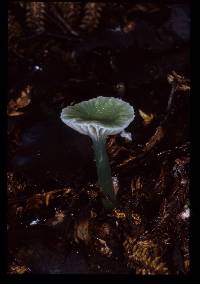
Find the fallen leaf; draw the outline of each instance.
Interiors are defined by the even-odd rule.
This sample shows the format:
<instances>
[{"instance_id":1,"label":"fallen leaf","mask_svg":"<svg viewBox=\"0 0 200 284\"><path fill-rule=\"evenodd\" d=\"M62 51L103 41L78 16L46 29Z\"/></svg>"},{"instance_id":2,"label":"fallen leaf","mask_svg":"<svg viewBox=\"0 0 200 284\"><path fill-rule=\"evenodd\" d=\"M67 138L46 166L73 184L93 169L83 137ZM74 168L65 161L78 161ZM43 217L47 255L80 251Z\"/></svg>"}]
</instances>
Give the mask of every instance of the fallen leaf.
<instances>
[{"instance_id":1,"label":"fallen leaf","mask_svg":"<svg viewBox=\"0 0 200 284\"><path fill-rule=\"evenodd\" d=\"M143 120L143 124L145 125L149 125L152 121L154 117L154 115L152 113L148 114L144 112L140 109L139 108L139 113Z\"/></svg>"},{"instance_id":2,"label":"fallen leaf","mask_svg":"<svg viewBox=\"0 0 200 284\"><path fill-rule=\"evenodd\" d=\"M60 210L56 212L55 216L55 220L52 221L52 225L54 226L58 224L63 222L64 220L65 215L63 211Z\"/></svg>"},{"instance_id":3,"label":"fallen leaf","mask_svg":"<svg viewBox=\"0 0 200 284\"><path fill-rule=\"evenodd\" d=\"M133 224L137 225L141 224L141 219L140 215L136 213L132 213L131 215Z\"/></svg>"},{"instance_id":4,"label":"fallen leaf","mask_svg":"<svg viewBox=\"0 0 200 284\"><path fill-rule=\"evenodd\" d=\"M27 211L39 209L43 206L44 202L44 195L42 194L34 194L34 196L29 198L26 202L25 209L25 211Z\"/></svg>"},{"instance_id":5,"label":"fallen leaf","mask_svg":"<svg viewBox=\"0 0 200 284\"><path fill-rule=\"evenodd\" d=\"M27 273L31 271L28 267L21 265L23 266L17 265L12 265L9 272L11 274L22 274Z\"/></svg>"},{"instance_id":6,"label":"fallen leaf","mask_svg":"<svg viewBox=\"0 0 200 284\"><path fill-rule=\"evenodd\" d=\"M61 223L63 223L65 217L65 213L61 210L60 210L56 211L56 212L54 217L49 219L45 224L49 226L55 226Z\"/></svg>"},{"instance_id":7,"label":"fallen leaf","mask_svg":"<svg viewBox=\"0 0 200 284\"><path fill-rule=\"evenodd\" d=\"M83 219L85 220L81 220L77 225L76 223L74 233L74 238L76 243L79 243L80 240L86 242L86 243L88 242L90 237L89 234L89 223L88 219Z\"/></svg>"},{"instance_id":8,"label":"fallen leaf","mask_svg":"<svg viewBox=\"0 0 200 284\"><path fill-rule=\"evenodd\" d=\"M109 257L112 255L112 251L111 250L108 246L105 240L99 238L95 238L99 241L100 247L100 252L101 254L106 256Z\"/></svg>"},{"instance_id":9,"label":"fallen leaf","mask_svg":"<svg viewBox=\"0 0 200 284\"><path fill-rule=\"evenodd\" d=\"M125 219L126 218L126 214L123 212L117 209L115 209L112 214L112 215L118 219Z\"/></svg>"},{"instance_id":10,"label":"fallen leaf","mask_svg":"<svg viewBox=\"0 0 200 284\"><path fill-rule=\"evenodd\" d=\"M190 81L182 76L178 75L175 71L172 71L170 75L169 73L167 76L168 83L171 84L176 83L177 85L177 90L187 92L185 91L190 91Z\"/></svg>"},{"instance_id":11,"label":"fallen leaf","mask_svg":"<svg viewBox=\"0 0 200 284\"><path fill-rule=\"evenodd\" d=\"M127 23L123 28L124 33L128 33L134 31L136 27L136 23L133 21L131 21Z\"/></svg>"},{"instance_id":12,"label":"fallen leaf","mask_svg":"<svg viewBox=\"0 0 200 284\"><path fill-rule=\"evenodd\" d=\"M139 12L152 13L156 12L160 10L160 8L159 4L149 3L145 3L143 4L134 4L132 8L128 11L131 12L135 11Z\"/></svg>"},{"instance_id":13,"label":"fallen leaf","mask_svg":"<svg viewBox=\"0 0 200 284\"><path fill-rule=\"evenodd\" d=\"M17 111L14 111L6 113L10 116L19 116L25 113L23 112Z\"/></svg>"},{"instance_id":14,"label":"fallen leaf","mask_svg":"<svg viewBox=\"0 0 200 284\"><path fill-rule=\"evenodd\" d=\"M49 206L50 199L51 200L52 200L59 196L60 193L62 196L66 196L67 194L71 192L72 189L70 188L65 188L63 189L59 189L50 191L44 194L46 195L44 195L45 201L45 205L48 206Z\"/></svg>"},{"instance_id":15,"label":"fallen leaf","mask_svg":"<svg viewBox=\"0 0 200 284\"><path fill-rule=\"evenodd\" d=\"M30 94L32 87L28 85L20 94L20 95L16 100L12 99L9 102L7 108L7 112L8 116L18 116L24 114L24 112L18 110L23 108L30 104L31 101Z\"/></svg>"},{"instance_id":16,"label":"fallen leaf","mask_svg":"<svg viewBox=\"0 0 200 284\"><path fill-rule=\"evenodd\" d=\"M31 101L30 94L32 87L28 85L25 89L25 90L22 91L20 95L17 99L16 101L17 107L17 109L20 109L26 107Z\"/></svg>"},{"instance_id":17,"label":"fallen leaf","mask_svg":"<svg viewBox=\"0 0 200 284\"><path fill-rule=\"evenodd\" d=\"M133 192L137 191L142 190L143 186L143 184L140 176L138 177L136 177L132 179L131 184L131 191Z\"/></svg>"}]
</instances>

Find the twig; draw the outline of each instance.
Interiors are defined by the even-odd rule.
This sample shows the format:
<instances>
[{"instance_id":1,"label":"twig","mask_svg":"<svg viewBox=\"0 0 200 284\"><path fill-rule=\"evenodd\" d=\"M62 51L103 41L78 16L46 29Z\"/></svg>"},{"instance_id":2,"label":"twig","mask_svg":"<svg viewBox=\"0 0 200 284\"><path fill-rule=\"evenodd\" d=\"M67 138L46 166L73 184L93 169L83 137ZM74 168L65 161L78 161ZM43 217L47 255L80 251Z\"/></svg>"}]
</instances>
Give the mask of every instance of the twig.
<instances>
[{"instance_id":1,"label":"twig","mask_svg":"<svg viewBox=\"0 0 200 284\"><path fill-rule=\"evenodd\" d=\"M79 36L79 34L71 28L71 26L64 19L63 17L60 16L60 14L56 11L55 6L54 9L51 9L54 14L56 17L60 22L63 26L61 26L62 28L63 29L63 26L65 27L66 30L68 30L70 33L75 36ZM58 24L58 22L55 23ZM65 32L65 30L63 30ZM52 20L52 17L51 20Z\"/></svg>"},{"instance_id":2,"label":"twig","mask_svg":"<svg viewBox=\"0 0 200 284\"><path fill-rule=\"evenodd\" d=\"M148 153L164 138L165 134L165 130L163 126L168 120L169 118L172 114L173 113L172 108L175 96L176 91L180 83L182 84L183 83L183 79L182 77L178 75L173 70L172 75L168 75L168 81L172 86L168 101L166 110L166 114L164 118L160 123L155 132L148 141L142 149L140 154L137 156L131 156L127 159L117 166L118 168L128 164L134 160L137 160L142 158Z\"/></svg>"}]
</instances>

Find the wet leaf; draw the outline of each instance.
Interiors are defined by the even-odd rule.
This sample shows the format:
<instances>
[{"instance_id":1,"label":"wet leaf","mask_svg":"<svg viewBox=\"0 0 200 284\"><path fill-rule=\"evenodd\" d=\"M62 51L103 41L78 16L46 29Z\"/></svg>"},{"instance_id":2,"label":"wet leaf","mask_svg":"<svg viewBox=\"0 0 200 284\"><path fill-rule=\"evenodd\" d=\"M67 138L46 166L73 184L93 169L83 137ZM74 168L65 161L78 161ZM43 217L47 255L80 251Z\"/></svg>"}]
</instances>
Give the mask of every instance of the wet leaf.
<instances>
[{"instance_id":1,"label":"wet leaf","mask_svg":"<svg viewBox=\"0 0 200 284\"><path fill-rule=\"evenodd\" d=\"M151 3L144 3L140 4L134 4L132 8L128 11L130 12L131 10L131 12L135 11L140 12L151 13L156 12L160 10L159 4Z\"/></svg>"},{"instance_id":2,"label":"wet leaf","mask_svg":"<svg viewBox=\"0 0 200 284\"><path fill-rule=\"evenodd\" d=\"M8 115L11 116L19 116L24 114L24 112L16 111L15 111L8 112Z\"/></svg>"},{"instance_id":3,"label":"wet leaf","mask_svg":"<svg viewBox=\"0 0 200 284\"><path fill-rule=\"evenodd\" d=\"M64 212L62 210L58 210L57 212L56 210L55 216L49 220L47 221L46 225L53 226L55 226L59 224L63 223L65 216Z\"/></svg>"},{"instance_id":4,"label":"wet leaf","mask_svg":"<svg viewBox=\"0 0 200 284\"><path fill-rule=\"evenodd\" d=\"M52 200L59 196L59 195L64 196L65 196L69 193L70 193L72 189L70 188L65 188L63 189L58 189L50 191L44 194L45 204L47 206L49 206L50 200Z\"/></svg>"},{"instance_id":5,"label":"wet leaf","mask_svg":"<svg viewBox=\"0 0 200 284\"><path fill-rule=\"evenodd\" d=\"M154 115L152 113L148 114L144 112L140 109L139 108L139 113L143 120L143 123L145 126L150 124L152 121L154 117Z\"/></svg>"},{"instance_id":6,"label":"wet leaf","mask_svg":"<svg viewBox=\"0 0 200 284\"><path fill-rule=\"evenodd\" d=\"M131 183L131 187L132 193L136 191L140 191L142 189L143 185L142 181L140 176L138 177L136 177L132 179Z\"/></svg>"},{"instance_id":7,"label":"wet leaf","mask_svg":"<svg viewBox=\"0 0 200 284\"><path fill-rule=\"evenodd\" d=\"M137 225L141 224L141 219L140 215L136 213L132 213L131 216L131 217L133 224Z\"/></svg>"},{"instance_id":8,"label":"wet leaf","mask_svg":"<svg viewBox=\"0 0 200 284\"><path fill-rule=\"evenodd\" d=\"M51 201L59 197L63 197L67 195L73 189L69 188L66 188L62 189L58 189L54 190L41 194L35 194L31 197L27 199L26 204L26 205L25 209L27 210L38 209L44 206L48 207Z\"/></svg>"},{"instance_id":9,"label":"wet leaf","mask_svg":"<svg viewBox=\"0 0 200 284\"><path fill-rule=\"evenodd\" d=\"M126 218L126 214L123 212L117 209L116 209L114 210L113 211L113 216L118 219L125 219Z\"/></svg>"},{"instance_id":10,"label":"wet leaf","mask_svg":"<svg viewBox=\"0 0 200 284\"><path fill-rule=\"evenodd\" d=\"M102 239L98 238L95 238L98 240L99 244L99 245L100 246L96 245L97 247L97 251L98 249L100 253L105 256L110 257L112 255L112 251L108 246L106 241Z\"/></svg>"},{"instance_id":11,"label":"wet leaf","mask_svg":"<svg viewBox=\"0 0 200 284\"><path fill-rule=\"evenodd\" d=\"M90 217L91 219L95 219L97 217L97 213L92 209L91 208Z\"/></svg>"},{"instance_id":12,"label":"wet leaf","mask_svg":"<svg viewBox=\"0 0 200 284\"><path fill-rule=\"evenodd\" d=\"M31 101L30 93L32 88L29 84L20 94L20 95L16 100L12 99L9 102L7 108L7 112L8 116L18 116L24 114L24 112L20 111L17 110L20 109L21 109L29 105Z\"/></svg>"},{"instance_id":13,"label":"wet leaf","mask_svg":"<svg viewBox=\"0 0 200 284\"><path fill-rule=\"evenodd\" d=\"M16 102L18 110L19 109L26 107L31 101L30 94L32 87L28 85L25 89L25 90L22 91L20 95L17 99Z\"/></svg>"},{"instance_id":14,"label":"wet leaf","mask_svg":"<svg viewBox=\"0 0 200 284\"><path fill-rule=\"evenodd\" d=\"M9 272L11 274L22 274L30 272L28 273L32 272L31 271L29 268L23 265L22 266L18 265L12 265Z\"/></svg>"},{"instance_id":15,"label":"wet leaf","mask_svg":"<svg viewBox=\"0 0 200 284\"><path fill-rule=\"evenodd\" d=\"M130 21L124 26L123 30L126 34L127 33L134 31L136 27L136 23L134 21Z\"/></svg>"},{"instance_id":16,"label":"wet leaf","mask_svg":"<svg viewBox=\"0 0 200 284\"><path fill-rule=\"evenodd\" d=\"M89 223L88 219L83 219L85 220L81 220L77 225L76 223L74 231L74 236L75 242L79 243L79 241L83 241L87 243L88 243L89 239L90 239L89 230Z\"/></svg>"},{"instance_id":17,"label":"wet leaf","mask_svg":"<svg viewBox=\"0 0 200 284\"><path fill-rule=\"evenodd\" d=\"M167 79L170 85L171 84L176 84L177 86L177 90L186 92L189 91L190 91L190 81L188 79L184 78L184 76L179 75L174 71L172 71L170 75L169 73L167 76Z\"/></svg>"},{"instance_id":18,"label":"wet leaf","mask_svg":"<svg viewBox=\"0 0 200 284\"><path fill-rule=\"evenodd\" d=\"M25 210L33 210L41 208L44 203L44 199L43 194L35 194L34 196L28 199L26 203Z\"/></svg>"}]
</instances>

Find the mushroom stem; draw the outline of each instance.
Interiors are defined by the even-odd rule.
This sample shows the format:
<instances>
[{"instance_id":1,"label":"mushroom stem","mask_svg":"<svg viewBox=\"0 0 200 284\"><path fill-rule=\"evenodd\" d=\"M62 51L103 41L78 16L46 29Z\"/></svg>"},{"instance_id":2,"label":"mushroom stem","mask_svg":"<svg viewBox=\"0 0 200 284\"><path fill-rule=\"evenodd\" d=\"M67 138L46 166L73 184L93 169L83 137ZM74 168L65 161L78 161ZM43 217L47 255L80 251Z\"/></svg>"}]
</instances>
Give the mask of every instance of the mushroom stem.
<instances>
[{"instance_id":1,"label":"mushroom stem","mask_svg":"<svg viewBox=\"0 0 200 284\"><path fill-rule=\"evenodd\" d=\"M97 170L98 178L98 182L100 187L105 194L106 199L103 199L103 203L106 208L113 208L116 201L112 186L112 180L111 171L107 154L106 149L106 139L104 138L100 138L97 140L92 139L93 143L93 147L95 156Z\"/></svg>"}]
</instances>

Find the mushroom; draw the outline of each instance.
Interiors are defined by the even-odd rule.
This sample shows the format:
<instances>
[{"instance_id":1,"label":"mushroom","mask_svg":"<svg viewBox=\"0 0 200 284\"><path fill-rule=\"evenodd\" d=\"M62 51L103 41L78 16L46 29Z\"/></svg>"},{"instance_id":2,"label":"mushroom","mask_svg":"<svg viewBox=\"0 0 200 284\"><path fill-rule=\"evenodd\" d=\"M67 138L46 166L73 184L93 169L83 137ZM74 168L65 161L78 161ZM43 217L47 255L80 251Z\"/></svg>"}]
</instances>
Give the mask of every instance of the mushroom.
<instances>
[{"instance_id":1,"label":"mushroom","mask_svg":"<svg viewBox=\"0 0 200 284\"><path fill-rule=\"evenodd\" d=\"M106 150L106 140L107 136L117 134L123 131L133 120L135 116L133 107L128 103L120 99L112 97L107 97L99 96L99 97L91 99L90 100L81 102L72 106L69 106L63 109L61 113L61 120L67 125L77 131L85 135L87 135L92 139L98 177L98 182L100 187L104 193L106 199L103 199L103 203L106 208L112 208L116 204L116 200L115 195L112 188L112 182L111 171Z\"/></svg>"}]
</instances>

